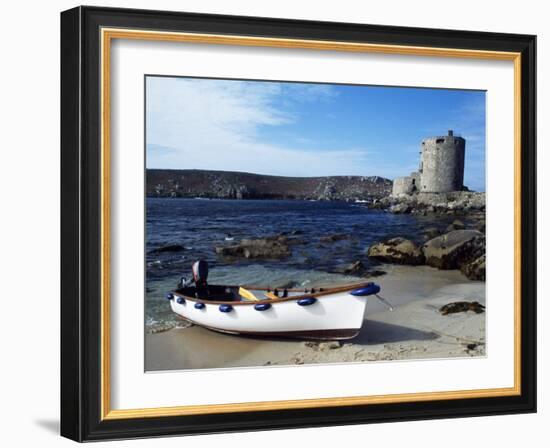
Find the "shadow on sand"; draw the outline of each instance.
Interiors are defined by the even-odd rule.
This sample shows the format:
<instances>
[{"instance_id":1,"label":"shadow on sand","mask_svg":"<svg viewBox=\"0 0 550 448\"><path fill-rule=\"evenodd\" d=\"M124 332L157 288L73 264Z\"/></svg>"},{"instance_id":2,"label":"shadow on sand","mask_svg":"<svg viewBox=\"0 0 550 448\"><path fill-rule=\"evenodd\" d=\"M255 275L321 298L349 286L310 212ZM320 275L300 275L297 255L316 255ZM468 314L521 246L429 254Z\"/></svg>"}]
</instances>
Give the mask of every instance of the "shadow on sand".
<instances>
[{"instance_id":1,"label":"shadow on sand","mask_svg":"<svg viewBox=\"0 0 550 448\"><path fill-rule=\"evenodd\" d=\"M362 328L357 336L351 339L340 341L344 344L348 342L359 345L370 345L388 343L411 341L421 341L434 340L440 337L436 333L425 331L399 325L375 321L365 320ZM294 342L307 342L309 339L292 339L280 337L264 337L241 335L227 335L237 339L255 341L259 343L276 342L290 343Z\"/></svg>"},{"instance_id":2,"label":"shadow on sand","mask_svg":"<svg viewBox=\"0 0 550 448\"><path fill-rule=\"evenodd\" d=\"M273 360L277 363L285 359L290 359L298 352L304 350L315 350L303 345L306 339L260 338L260 337L220 334L198 326L193 326L181 330L171 331L154 335L146 335L146 371L191 369L229 367L260 366ZM341 340L342 344L350 343L356 346L368 346L380 344L410 341L427 341L437 339L438 335L434 333L415 329L404 326L370 320L366 320L359 334L354 338L347 340Z\"/></svg>"},{"instance_id":3,"label":"shadow on sand","mask_svg":"<svg viewBox=\"0 0 550 448\"><path fill-rule=\"evenodd\" d=\"M353 343L361 345L369 345L410 341L414 340L419 341L433 340L439 338L437 334L430 332L415 329L404 326L369 320L365 320L364 324L359 334L354 338L349 341Z\"/></svg>"}]
</instances>

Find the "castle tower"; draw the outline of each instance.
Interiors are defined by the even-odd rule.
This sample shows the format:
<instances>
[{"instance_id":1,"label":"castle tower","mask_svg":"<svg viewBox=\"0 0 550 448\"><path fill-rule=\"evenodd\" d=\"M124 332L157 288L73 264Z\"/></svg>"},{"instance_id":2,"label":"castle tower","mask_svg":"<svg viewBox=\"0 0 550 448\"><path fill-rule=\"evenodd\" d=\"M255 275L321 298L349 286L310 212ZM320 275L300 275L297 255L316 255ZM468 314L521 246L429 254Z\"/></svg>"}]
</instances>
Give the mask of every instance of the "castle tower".
<instances>
[{"instance_id":1,"label":"castle tower","mask_svg":"<svg viewBox=\"0 0 550 448\"><path fill-rule=\"evenodd\" d=\"M431 137L423 140L421 146L421 157L419 170L420 174L420 192L444 192L459 191L463 189L464 171L465 149L465 139L453 135L453 131L449 130L447 136Z\"/></svg>"}]
</instances>

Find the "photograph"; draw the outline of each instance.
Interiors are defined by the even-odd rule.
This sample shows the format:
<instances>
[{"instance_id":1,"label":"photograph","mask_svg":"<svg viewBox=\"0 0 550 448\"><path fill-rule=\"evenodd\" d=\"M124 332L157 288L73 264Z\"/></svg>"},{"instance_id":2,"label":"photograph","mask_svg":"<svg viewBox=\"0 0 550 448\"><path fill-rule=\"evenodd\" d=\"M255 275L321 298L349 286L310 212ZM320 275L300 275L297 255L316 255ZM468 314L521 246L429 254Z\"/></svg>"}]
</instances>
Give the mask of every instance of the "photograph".
<instances>
[{"instance_id":1,"label":"photograph","mask_svg":"<svg viewBox=\"0 0 550 448\"><path fill-rule=\"evenodd\" d=\"M487 357L486 318L485 196L486 184L486 90L475 90L304 82L273 80L199 78L148 74L144 76L145 176L145 371L157 371L379 362Z\"/></svg>"}]
</instances>

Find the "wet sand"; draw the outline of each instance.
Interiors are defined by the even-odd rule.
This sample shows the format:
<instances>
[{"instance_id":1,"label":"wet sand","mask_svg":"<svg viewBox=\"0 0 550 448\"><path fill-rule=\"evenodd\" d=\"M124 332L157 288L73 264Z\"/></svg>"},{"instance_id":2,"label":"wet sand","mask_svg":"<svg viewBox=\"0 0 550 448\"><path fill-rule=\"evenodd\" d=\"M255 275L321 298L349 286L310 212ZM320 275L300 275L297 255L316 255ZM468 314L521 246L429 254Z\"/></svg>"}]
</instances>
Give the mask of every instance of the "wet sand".
<instances>
[{"instance_id":1,"label":"wet sand","mask_svg":"<svg viewBox=\"0 0 550 448\"><path fill-rule=\"evenodd\" d=\"M369 300L363 326L357 337L340 343L256 338L219 334L197 326L175 329L161 333L146 335L145 371L262 366L395 360L479 356L485 355L485 313L464 312L443 316L438 311L441 306L456 301L478 301L485 306L485 283L469 281L458 271L441 271L425 266L383 266L388 275L374 279L382 288L381 295L390 301L396 308L392 312L375 298Z\"/></svg>"}]
</instances>

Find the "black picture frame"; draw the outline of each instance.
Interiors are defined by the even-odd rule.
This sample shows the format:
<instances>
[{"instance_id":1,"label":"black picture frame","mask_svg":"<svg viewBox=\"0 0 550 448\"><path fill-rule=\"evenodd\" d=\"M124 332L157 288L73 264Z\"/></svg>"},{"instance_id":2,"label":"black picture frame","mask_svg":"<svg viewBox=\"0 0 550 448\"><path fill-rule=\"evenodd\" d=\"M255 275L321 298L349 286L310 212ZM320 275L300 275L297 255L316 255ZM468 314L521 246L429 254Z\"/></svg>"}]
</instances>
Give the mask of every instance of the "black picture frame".
<instances>
[{"instance_id":1,"label":"black picture frame","mask_svg":"<svg viewBox=\"0 0 550 448\"><path fill-rule=\"evenodd\" d=\"M78 7L61 13L61 375L61 435L79 441L306 427L536 412L536 60L536 36L526 35L324 22L92 7ZM101 203L100 100L101 96L100 31L104 27L326 41L350 42L511 52L521 53L521 261L521 356L519 365L521 374L521 394L513 396L308 408L106 420L101 418L101 254L100 250L101 224Z\"/></svg>"}]
</instances>

